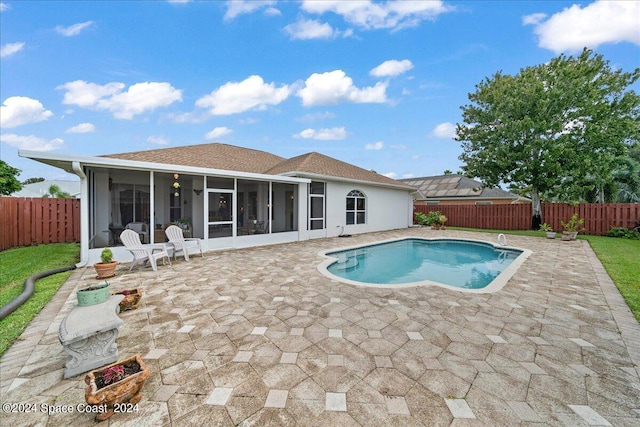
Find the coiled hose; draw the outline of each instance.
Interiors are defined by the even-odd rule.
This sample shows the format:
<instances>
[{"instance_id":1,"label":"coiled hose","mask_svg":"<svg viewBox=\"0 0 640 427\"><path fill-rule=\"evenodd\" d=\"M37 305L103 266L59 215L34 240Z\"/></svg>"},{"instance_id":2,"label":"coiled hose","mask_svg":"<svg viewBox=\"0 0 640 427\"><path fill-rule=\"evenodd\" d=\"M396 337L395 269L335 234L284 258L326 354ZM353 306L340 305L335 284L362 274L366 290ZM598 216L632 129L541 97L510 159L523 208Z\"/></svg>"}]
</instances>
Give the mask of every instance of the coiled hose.
<instances>
[{"instance_id":1,"label":"coiled hose","mask_svg":"<svg viewBox=\"0 0 640 427\"><path fill-rule=\"evenodd\" d=\"M38 280L51 275L67 271L73 270L77 267L74 265L70 266L46 271L30 276L24 283L22 293L15 298L0 309L0 321L17 309L33 295L35 288L35 282Z\"/></svg>"}]
</instances>

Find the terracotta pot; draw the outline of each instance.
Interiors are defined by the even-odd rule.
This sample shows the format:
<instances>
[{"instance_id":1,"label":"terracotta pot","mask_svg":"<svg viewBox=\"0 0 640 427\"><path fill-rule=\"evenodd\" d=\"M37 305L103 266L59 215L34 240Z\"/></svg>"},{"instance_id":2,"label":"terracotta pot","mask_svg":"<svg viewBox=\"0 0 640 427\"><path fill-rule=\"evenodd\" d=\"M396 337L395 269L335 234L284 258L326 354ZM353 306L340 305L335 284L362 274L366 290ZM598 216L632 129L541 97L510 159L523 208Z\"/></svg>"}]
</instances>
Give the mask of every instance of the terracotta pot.
<instances>
[{"instance_id":1,"label":"terracotta pot","mask_svg":"<svg viewBox=\"0 0 640 427\"><path fill-rule=\"evenodd\" d=\"M121 295L125 295L125 297L120 303L120 311L125 311L132 310L136 309L139 305L141 300L142 294L141 289L137 288L128 290L128 294L124 294L124 291L114 293L113 295Z\"/></svg>"},{"instance_id":2,"label":"terracotta pot","mask_svg":"<svg viewBox=\"0 0 640 427\"><path fill-rule=\"evenodd\" d=\"M136 404L141 400L142 396L141 391L145 381L148 377L150 373L143 360L141 354L136 355L90 372L86 375L85 382L88 386L85 392L85 400L90 405L105 405L106 411L99 414L95 417L97 421L101 421L111 417L114 413L114 405L125 404ZM105 369L118 365L128 365L135 361L140 367L140 371L102 388L98 389L96 383L96 378L101 377Z\"/></svg>"},{"instance_id":3,"label":"terracotta pot","mask_svg":"<svg viewBox=\"0 0 640 427\"><path fill-rule=\"evenodd\" d=\"M115 276L115 272L118 261L113 261L110 263L104 263L100 262L93 264L97 274L96 278L101 279L110 278Z\"/></svg>"}]
</instances>

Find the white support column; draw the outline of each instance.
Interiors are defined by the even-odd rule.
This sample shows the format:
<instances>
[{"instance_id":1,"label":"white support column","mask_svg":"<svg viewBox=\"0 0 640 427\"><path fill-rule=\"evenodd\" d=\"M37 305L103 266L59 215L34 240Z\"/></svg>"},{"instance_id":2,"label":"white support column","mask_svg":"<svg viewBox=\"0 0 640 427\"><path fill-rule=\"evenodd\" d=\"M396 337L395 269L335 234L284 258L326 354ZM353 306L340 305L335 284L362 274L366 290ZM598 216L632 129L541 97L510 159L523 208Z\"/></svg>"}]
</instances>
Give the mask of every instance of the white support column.
<instances>
[{"instance_id":1,"label":"white support column","mask_svg":"<svg viewBox=\"0 0 640 427\"><path fill-rule=\"evenodd\" d=\"M298 183L298 195L297 199L298 209L298 226L299 240L301 241L309 239L309 233L308 226L309 228L308 210L309 196L308 191L309 183Z\"/></svg>"}]
</instances>

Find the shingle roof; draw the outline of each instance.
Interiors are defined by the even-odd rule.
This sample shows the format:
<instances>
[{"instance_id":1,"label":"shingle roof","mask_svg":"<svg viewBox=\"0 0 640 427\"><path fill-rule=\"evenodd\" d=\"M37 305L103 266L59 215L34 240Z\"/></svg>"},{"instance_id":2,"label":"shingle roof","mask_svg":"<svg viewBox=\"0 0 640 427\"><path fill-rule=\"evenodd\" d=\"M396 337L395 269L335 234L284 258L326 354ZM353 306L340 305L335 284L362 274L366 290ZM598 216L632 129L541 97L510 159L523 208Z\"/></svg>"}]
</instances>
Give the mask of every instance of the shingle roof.
<instances>
[{"instance_id":1,"label":"shingle roof","mask_svg":"<svg viewBox=\"0 0 640 427\"><path fill-rule=\"evenodd\" d=\"M518 195L498 188L490 188L486 187L480 182L461 175L451 174L446 175L406 179L398 180L418 188L426 198L504 198L515 199L519 197Z\"/></svg>"},{"instance_id":2,"label":"shingle roof","mask_svg":"<svg viewBox=\"0 0 640 427\"><path fill-rule=\"evenodd\" d=\"M262 173L286 159L285 158L262 151L218 143L203 144L134 152L106 155L101 157L157 163L161 163L197 167L253 173Z\"/></svg>"},{"instance_id":3,"label":"shingle roof","mask_svg":"<svg viewBox=\"0 0 640 427\"><path fill-rule=\"evenodd\" d=\"M245 172L276 175L290 174L301 175L308 174L343 178L388 185L410 188L407 184L333 158L314 152L288 159L262 151L218 143L210 143L161 149L106 155L101 157L156 163L160 163Z\"/></svg>"},{"instance_id":4,"label":"shingle roof","mask_svg":"<svg viewBox=\"0 0 640 427\"><path fill-rule=\"evenodd\" d=\"M298 175L308 174L343 178L361 181L378 183L382 184L398 186L408 186L404 183L398 181L376 173L330 157L316 152L312 152L283 161L269 170L264 172L270 174L285 174L294 172Z\"/></svg>"}]
</instances>

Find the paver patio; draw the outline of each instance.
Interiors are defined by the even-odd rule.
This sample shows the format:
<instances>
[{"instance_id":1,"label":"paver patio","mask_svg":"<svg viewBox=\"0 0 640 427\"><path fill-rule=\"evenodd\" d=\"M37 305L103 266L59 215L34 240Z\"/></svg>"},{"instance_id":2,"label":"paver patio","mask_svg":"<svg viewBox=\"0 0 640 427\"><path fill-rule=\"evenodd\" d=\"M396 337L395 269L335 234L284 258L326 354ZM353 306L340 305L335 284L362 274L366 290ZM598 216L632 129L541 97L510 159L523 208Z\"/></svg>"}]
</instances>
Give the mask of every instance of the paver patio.
<instances>
[{"instance_id":1,"label":"paver patio","mask_svg":"<svg viewBox=\"0 0 640 427\"><path fill-rule=\"evenodd\" d=\"M111 283L114 290L141 287L145 295L139 309L119 314L125 323L117 340L120 358L140 352L151 370L137 413L117 414L101 425L172 426L216 425L271 426L544 426L640 426L640 328L586 241L567 242L520 236L508 236L508 245L531 249L533 253L502 290L492 294L472 294L435 287L393 288L360 288L333 281L317 272L321 250L408 236L471 238L496 242L493 234L412 229L212 253L151 271L150 267L129 273L122 267ZM57 338L59 323L75 304L74 289L95 282L93 268L78 269L0 361L2 403L37 403L35 413L2 413L2 425L94 425L93 415L79 412L49 414L41 409L84 403L84 375L62 380L66 356Z\"/></svg>"}]
</instances>

